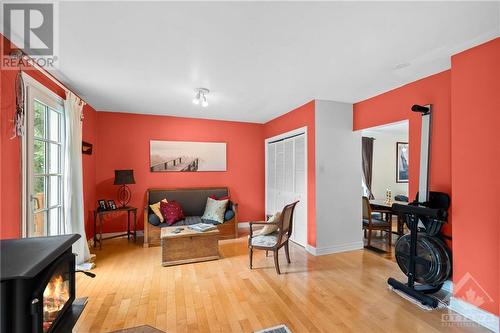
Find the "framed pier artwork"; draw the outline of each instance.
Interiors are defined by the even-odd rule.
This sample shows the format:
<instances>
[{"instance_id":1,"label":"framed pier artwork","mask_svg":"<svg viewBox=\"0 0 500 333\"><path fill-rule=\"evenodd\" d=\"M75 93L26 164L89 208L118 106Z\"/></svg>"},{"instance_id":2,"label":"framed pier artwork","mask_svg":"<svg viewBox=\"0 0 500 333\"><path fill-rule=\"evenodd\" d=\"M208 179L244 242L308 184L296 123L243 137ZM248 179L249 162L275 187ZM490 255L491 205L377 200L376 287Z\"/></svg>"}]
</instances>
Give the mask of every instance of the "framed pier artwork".
<instances>
[{"instance_id":1,"label":"framed pier artwork","mask_svg":"<svg viewBox=\"0 0 500 333\"><path fill-rule=\"evenodd\" d=\"M226 143L212 142L198 142L176 141L164 141L150 140L150 172L187 172L210 171L227 171L226 154Z\"/></svg>"}]
</instances>

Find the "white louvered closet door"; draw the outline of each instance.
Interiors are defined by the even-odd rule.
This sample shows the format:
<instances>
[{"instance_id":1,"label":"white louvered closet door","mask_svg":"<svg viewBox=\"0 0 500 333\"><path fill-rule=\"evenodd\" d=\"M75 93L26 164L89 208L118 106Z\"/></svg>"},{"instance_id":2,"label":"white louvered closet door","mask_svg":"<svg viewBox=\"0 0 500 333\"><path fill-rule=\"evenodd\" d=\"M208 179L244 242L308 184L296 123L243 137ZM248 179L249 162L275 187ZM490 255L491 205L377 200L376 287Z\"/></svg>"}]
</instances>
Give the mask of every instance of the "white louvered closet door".
<instances>
[{"instance_id":1,"label":"white louvered closet door","mask_svg":"<svg viewBox=\"0 0 500 333\"><path fill-rule=\"evenodd\" d=\"M285 205L300 199L300 202L296 208L291 240L305 247L307 239L307 219L305 203L306 193L306 172L305 164L306 160L305 151L305 135L301 135L268 144L267 157L268 161L267 166L267 195L266 214L273 214L277 211L281 211Z\"/></svg>"},{"instance_id":2,"label":"white louvered closet door","mask_svg":"<svg viewBox=\"0 0 500 333\"><path fill-rule=\"evenodd\" d=\"M269 144L267 148L268 148L267 155L267 181L266 188L267 186L266 209L266 215L272 214L279 209L276 206L276 144Z\"/></svg>"},{"instance_id":3,"label":"white louvered closet door","mask_svg":"<svg viewBox=\"0 0 500 333\"><path fill-rule=\"evenodd\" d=\"M284 169L285 165L284 160L284 141L280 141L276 143L276 185L275 189L276 193L275 194L276 198L275 200L276 206L275 211L280 211L284 206L285 202L285 198L283 197L285 176L284 173Z\"/></svg>"}]
</instances>

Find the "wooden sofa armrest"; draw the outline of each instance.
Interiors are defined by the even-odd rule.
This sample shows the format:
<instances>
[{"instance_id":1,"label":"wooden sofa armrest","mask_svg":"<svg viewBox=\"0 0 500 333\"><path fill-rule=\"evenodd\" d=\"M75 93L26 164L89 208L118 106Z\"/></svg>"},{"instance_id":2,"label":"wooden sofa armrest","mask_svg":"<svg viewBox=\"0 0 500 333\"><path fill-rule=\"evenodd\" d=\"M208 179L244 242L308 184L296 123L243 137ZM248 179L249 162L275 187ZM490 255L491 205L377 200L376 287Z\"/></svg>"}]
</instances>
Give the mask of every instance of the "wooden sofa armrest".
<instances>
[{"instance_id":1,"label":"wooden sofa armrest","mask_svg":"<svg viewBox=\"0 0 500 333\"><path fill-rule=\"evenodd\" d=\"M238 238L238 203L233 202L232 205L232 209L234 212L234 216L233 218L235 222L235 225L234 238Z\"/></svg>"},{"instance_id":2,"label":"wooden sofa armrest","mask_svg":"<svg viewBox=\"0 0 500 333\"><path fill-rule=\"evenodd\" d=\"M148 214L149 216L148 206L145 206L144 211L144 228L143 247L147 248L148 246L149 248L149 227Z\"/></svg>"}]
</instances>

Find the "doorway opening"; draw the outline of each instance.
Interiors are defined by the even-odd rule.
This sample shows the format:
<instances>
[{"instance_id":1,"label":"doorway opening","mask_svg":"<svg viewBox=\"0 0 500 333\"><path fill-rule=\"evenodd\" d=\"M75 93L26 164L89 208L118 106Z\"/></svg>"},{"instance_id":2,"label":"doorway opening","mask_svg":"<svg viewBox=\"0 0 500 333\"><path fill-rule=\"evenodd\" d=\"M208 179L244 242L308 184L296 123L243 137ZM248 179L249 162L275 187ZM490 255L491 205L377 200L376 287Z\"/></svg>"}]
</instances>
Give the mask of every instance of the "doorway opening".
<instances>
[{"instance_id":1,"label":"doorway opening","mask_svg":"<svg viewBox=\"0 0 500 333\"><path fill-rule=\"evenodd\" d=\"M409 203L409 143L408 120L406 120L365 129L361 131L362 137L362 177L361 182L363 190L363 229L365 248L381 253L392 258L394 241L404 233L404 226L402 221L391 209L393 202Z\"/></svg>"}]
</instances>

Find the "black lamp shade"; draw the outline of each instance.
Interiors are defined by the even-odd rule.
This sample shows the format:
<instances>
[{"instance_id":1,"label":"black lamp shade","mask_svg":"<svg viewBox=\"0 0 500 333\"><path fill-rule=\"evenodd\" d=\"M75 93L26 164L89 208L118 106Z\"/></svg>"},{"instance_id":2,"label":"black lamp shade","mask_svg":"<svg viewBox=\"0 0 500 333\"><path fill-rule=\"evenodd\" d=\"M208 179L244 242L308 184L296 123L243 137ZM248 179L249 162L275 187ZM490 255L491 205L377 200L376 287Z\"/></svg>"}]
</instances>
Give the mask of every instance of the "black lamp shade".
<instances>
[{"instance_id":1,"label":"black lamp shade","mask_svg":"<svg viewBox=\"0 0 500 333\"><path fill-rule=\"evenodd\" d=\"M115 174L114 185L118 185L135 184L135 181L134 177L133 170L115 170Z\"/></svg>"}]
</instances>

